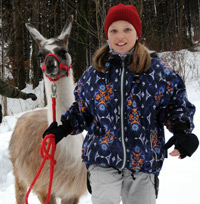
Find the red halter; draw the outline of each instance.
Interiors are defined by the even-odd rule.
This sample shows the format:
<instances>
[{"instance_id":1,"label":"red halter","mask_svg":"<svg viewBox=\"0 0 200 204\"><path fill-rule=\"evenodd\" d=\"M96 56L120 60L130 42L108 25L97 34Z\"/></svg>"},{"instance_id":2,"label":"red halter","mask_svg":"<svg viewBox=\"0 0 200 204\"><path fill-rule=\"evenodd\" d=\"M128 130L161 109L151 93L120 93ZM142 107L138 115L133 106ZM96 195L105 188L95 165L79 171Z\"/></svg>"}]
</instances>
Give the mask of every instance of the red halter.
<instances>
[{"instance_id":1,"label":"red halter","mask_svg":"<svg viewBox=\"0 0 200 204\"><path fill-rule=\"evenodd\" d=\"M48 57L50 56L54 56L58 62L59 64L59 68L60 74L55 78L57 79L54 79L50 78L47 74L46 77L51 81L56 81L65 76L66 75L68 78L70 67L71 69L71 65L69 66L62 64L58 58L54 53L49 53L46 57L45 61L45 65L43 67L42 65L42 69L43 73L46 69L46 62ZM66 73L67 74L61 75L62 68L63 69L67 70L66 71Z\"/></svg>"}]
</instances>

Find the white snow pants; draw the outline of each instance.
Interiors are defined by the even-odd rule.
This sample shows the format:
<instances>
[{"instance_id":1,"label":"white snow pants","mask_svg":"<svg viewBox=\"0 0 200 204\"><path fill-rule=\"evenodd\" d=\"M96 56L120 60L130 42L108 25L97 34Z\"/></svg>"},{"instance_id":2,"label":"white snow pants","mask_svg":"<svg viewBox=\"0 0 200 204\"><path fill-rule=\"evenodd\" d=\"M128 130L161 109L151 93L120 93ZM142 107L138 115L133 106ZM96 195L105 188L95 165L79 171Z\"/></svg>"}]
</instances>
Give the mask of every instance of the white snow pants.
<instances>
[{"instance_id":1,"label":"white snow pants","mask_svg":"<svg viewBox=\"0 0 200 204\"><path fill-rule=\"evenodd\" d=\"M123 204L155 204L156 202L155 190L154 183L154 179L155 175L143 173L139 172L134 174L135 179L133 179L131 170L125 169L120 174L116 169L112 168L102 167L94 165L91 165L88 170L90 174L90 182L92 190L92 204L119 204L122 198Z\"/></svg>"}]
</instances>

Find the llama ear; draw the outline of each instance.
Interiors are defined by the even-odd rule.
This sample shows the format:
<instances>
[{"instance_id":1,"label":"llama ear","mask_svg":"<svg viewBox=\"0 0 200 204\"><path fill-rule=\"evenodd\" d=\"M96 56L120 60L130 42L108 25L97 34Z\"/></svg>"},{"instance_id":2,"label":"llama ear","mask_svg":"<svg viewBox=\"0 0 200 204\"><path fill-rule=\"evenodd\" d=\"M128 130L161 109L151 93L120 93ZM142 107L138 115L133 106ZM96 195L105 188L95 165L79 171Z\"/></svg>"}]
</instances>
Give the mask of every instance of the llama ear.
<instances>
[{"instance_id":1,"label":"llama ear","mask_svg":"<svg viewBox=\"0 0 200 204\"><path fill-rule=\"evenodd\" d=\"M40 47L41 46L41 42L46 40L40 33L32 24L28 23L25 24L26 27L29 31L31 35L38 45Z\"/></svg>"},{"instance_id":2,"label":"llama ear","mask_svg":"<svg viewBox=\"0 0 200 204\"><path fill-rule=\"evenodd\" d=\"M67 46L69 36L71 31L73 19L73 15L70 15L68 18L66 23L61 33L58 37L59 40L63 40L65 45Z\"/></svg>"}]
</instances>

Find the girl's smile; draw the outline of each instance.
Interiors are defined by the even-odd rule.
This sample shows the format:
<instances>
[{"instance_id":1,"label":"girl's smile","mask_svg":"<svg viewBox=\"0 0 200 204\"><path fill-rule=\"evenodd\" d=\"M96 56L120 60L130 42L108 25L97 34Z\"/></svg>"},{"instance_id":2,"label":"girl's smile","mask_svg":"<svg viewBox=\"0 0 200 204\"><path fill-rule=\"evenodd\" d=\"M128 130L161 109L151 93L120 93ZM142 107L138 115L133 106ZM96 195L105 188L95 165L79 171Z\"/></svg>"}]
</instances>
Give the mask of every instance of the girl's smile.
<instances>
[{"instance_id":1,"label":"girl's smile","mask_svg":"<svg viewBox=\"0 0 200 204\"><path fill-rule=\"evenodd\" d=\"M120 46L124 46L128 43L117 43L116 45Z\"/></svg>"}]
</instances>

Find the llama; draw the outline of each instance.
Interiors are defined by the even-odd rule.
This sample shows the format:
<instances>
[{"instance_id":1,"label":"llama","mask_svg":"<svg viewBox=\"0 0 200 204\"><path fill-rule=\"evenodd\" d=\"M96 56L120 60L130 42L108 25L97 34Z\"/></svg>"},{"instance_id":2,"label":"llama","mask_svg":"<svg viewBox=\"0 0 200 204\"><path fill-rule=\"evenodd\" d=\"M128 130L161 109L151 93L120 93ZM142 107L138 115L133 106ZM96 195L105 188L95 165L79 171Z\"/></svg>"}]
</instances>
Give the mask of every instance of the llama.
<instances>
[{"instance_id":1,"label":"llama","mask_svg":"<svg viewBox=\"0 0 200 204\"><path fill-rule=\"evenodd\" d=\"M72 69L68 70L59 68L59 61L63 64L69 67L71 63L71 58L67 50L68 44L68 40L72 26L73 16L70 16L67 21L60 35L56 38L47 39L42 36L39 31L30 24L26 24L26 26L34 40L36 41L39 46L40 65L44 68L46 64L45 70L43 70L44 76L45 86L47 101L47 110L44 109L28 112L18 119L16 126L12 135L9 147L10 156L13 166L13 171L15 178L15 182L16 200L17 204L21 204L25 202L25 197L27 189L33 180L42 161L40 154L40 149L42 141L42 136L47 127L52 121L52 104L51 97L52 93L51 89L53 84L54 89L57 88L56 109L56 119L60 121L61 114L69 108L74 101L74 97L73 93L74 85ZM82 135L70 136L63 139L57 146L55 154L55 158L57 162L54 169L54 176L49 204L56 204L56 197L61 198L61 204L78 204L80 196L87 192L87 171L85 166L81 159L81 150L83 139ZM44 204L48 193L49 177L49 162L46 162L44 167L40 175L33 188L41 203ZM49 53L53 53L59 58L57 59L51 55L46 58ZM49 80L56 80L53 82Z\"/></svg>"}]
</instances>

